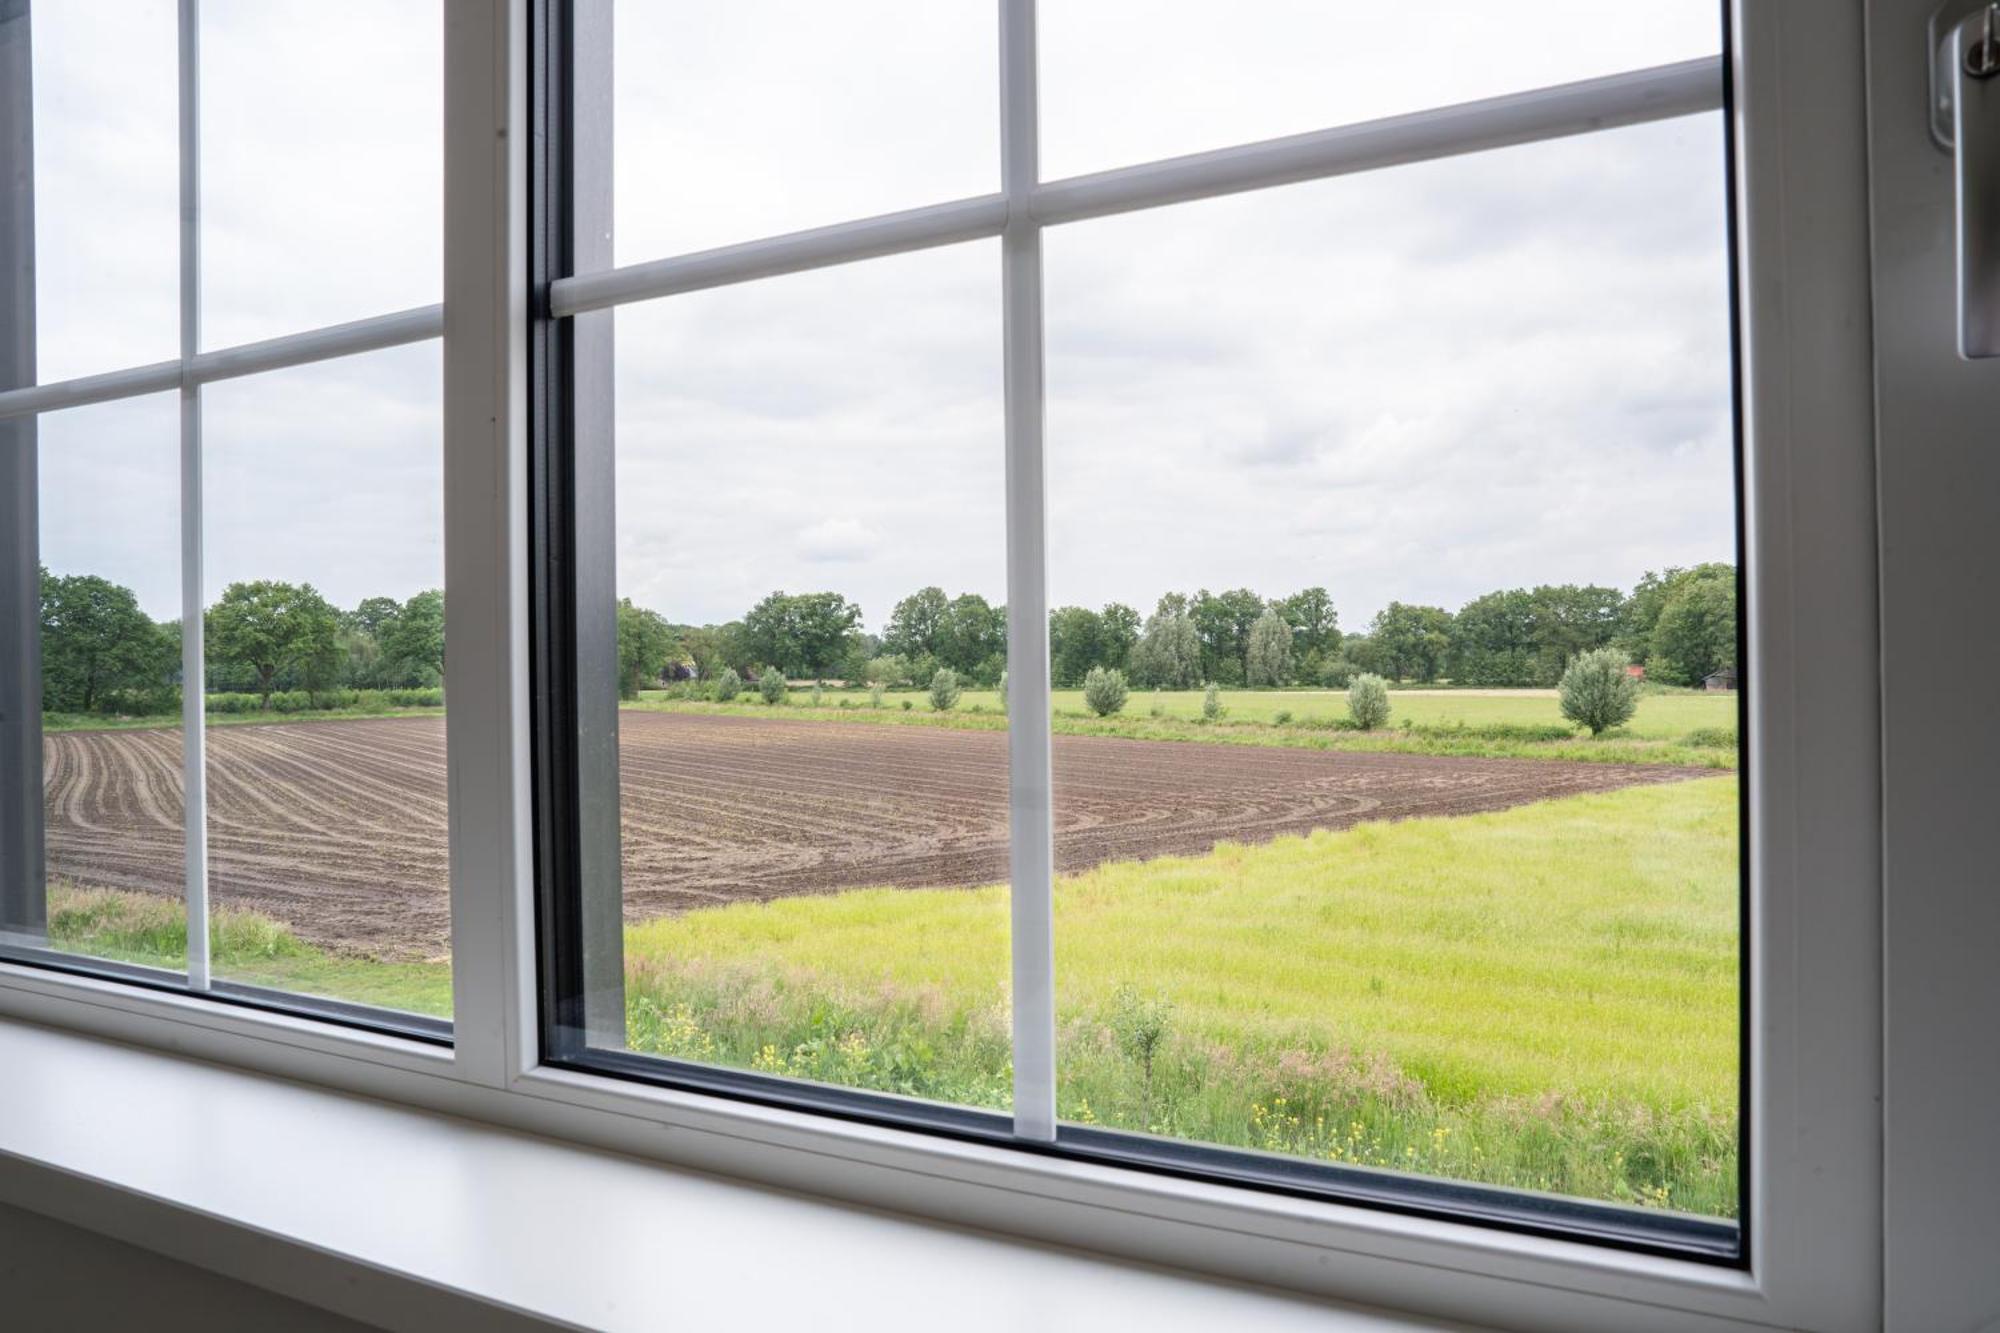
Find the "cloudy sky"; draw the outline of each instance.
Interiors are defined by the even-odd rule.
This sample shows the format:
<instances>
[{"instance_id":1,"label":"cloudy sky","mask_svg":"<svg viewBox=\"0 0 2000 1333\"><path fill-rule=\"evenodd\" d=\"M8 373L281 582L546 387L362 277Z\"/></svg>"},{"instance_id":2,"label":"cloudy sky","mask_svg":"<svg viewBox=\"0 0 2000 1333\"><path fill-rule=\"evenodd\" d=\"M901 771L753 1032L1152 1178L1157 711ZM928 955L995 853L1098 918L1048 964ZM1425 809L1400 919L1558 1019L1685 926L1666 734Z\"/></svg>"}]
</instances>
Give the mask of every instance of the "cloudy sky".
<instances>
[{"instance_id":1,"label":"cloudy sky","mask_svg":"<svg viewBox=\"0 0 2000 1333\"><path fill-rule=\"evenodd\" d=\"M1329 586L1349 630L1392 598L1455 605L1493 587L1571 580L1628 584L1646 569L1732 555L1721 120L1703 117L1051 229L1046 240L1051 599L1149 606L1164 589ZM879 629L897 597L928 582L1004 600L999 247L987 241L628 307L617 314L620 590L680 621L731 619L771 588L847 592ZM992 2L660 3L616 6L616 254L621 264L991 190L999 184L995 28ZM1714 3L1435 3L1412 28L1401 5L1043 0L1043 163L1048 178L1710 53L1720 44ZM215 346L434 301L439 296L439 19L434 3L204 2L205 344ZM413 592L440 579L438 350L428 345L208 389L210 596L236 577L308 578L339 603ZM175 336L174 36L171 0L41 0L35 14L42 377L49 380L172 356ZM175 411L170 397L52 414L43 424L43 547L49 564L129 582L156 616L177 614Z\"/></svg>"}]
</instances>

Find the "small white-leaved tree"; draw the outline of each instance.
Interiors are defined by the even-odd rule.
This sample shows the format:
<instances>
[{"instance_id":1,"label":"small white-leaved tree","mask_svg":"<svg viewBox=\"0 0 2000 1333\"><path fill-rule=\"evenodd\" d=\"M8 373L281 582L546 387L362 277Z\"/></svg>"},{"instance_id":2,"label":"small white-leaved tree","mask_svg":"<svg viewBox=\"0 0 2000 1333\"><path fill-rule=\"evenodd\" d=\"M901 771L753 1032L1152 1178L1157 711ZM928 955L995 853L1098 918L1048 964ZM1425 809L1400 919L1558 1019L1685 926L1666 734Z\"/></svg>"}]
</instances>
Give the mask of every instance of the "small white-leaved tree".
<instances>
[{"instance_id":1,"label":"small white-leaved tree","mask_svg":"<svg viewBox=\"0 0 2000 1333\"><path fill-rule=\"evenodd\" d=\"M1374 730L1387 723L1391 709L1386 685L1382 678L1373 674L1364 673L1355 677L1349 687L1349 712L1355 723L1363 730Z\"/></svg>"},{"instance_id":2,"label":"small white-leaved tree","mask_svg":"<svg viewBox=\"0 0 2000 1333\"><path fill-rule=\"evenodd\" d=\"M766 666L758 674L758 690L766 704L774 706L782 704L785 700L787 692L787 682L784 673L775 666Z\"/></svg>"},{"instance_id":3,"label":"small white-leaved tree","mask_svg":"<svg viewBox=\"0 0 2000 1333\"><path fill-rule=\"evenodd\" d=\"M929 693L931 708L943 712L955 708L960 699L961 691L956 672L949 668L939 668L932 677Z\"/></svg>"},{"instance_id":4,"label":"small white-leaved tree","mask_svg":"<svg viewBox=\"0 0 2000 1333\"><path fill-rule=\"evenodd\" d=\"M715 683L715 697L722 702L729 702L737 696L742 687L742 680L734 668L725 668L718 676Z\"/></svg>"},{"instance_id":5,"label":"small white-leaved tree","mask_svg":"<svg viewBox=\"0 0 2000 1333\"><path fill-rule=\"evenodd\" d=\"M1249 634L1246 653L1246 682L1250 687L1281 686L1289 682L1292 675L1292 631L1290 625L1276 609L1267 607L1254 623Z\"/></svg>"},{"instance_id":6,"label":"small white-leaved tree","mask_svg":"<svg viewBox=\"0 0 2000 1333\"><path fill-rule=\"evenodd\" d=\"M1589 729L1593 737L1630 720L1636 710L1640 692L1639 680L1628 671L1628 659L1616 649L1603 648L1579 654L1564 672L1559 685L1560 703L1563 714L1572 721Z\"/></svg>"},{"instance_id":7,"label":"small white-leaved tree","mask_svg":"<svg viewBox=\"0 0 2000 1333\"><path fill-rule=\"evenodd\" d=\"M1093 666L1086 675L1084 686L1084 699L1087 706L1100 717L1106 717L1121 711L1127 702L1128 689L1124 674L1119 670Z\"/></svg>"},{"instance_id":8,"label":"small white-leaved tree","mask_svg":"<svg viewBox=\"0 0 2000 1333\"><path fill-rule=\"evenodd\" d=\"M1218 686L1211 682L1205 688L1202 706L1202 716L1206 721L1213 722L1220 720L1225 711L1220 699Z\"/></svg>"}]
</instances>

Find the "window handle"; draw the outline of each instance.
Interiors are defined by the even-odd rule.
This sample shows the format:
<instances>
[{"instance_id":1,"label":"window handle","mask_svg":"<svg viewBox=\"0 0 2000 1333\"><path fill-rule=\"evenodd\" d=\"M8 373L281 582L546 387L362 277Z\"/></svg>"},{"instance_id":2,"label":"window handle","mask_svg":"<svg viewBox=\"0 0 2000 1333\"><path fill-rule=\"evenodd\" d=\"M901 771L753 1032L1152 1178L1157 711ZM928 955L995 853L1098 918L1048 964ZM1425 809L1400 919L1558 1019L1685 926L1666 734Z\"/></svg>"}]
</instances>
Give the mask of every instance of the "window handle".
<instances>
[{"instance_id":1,"label":"window handle","mask_svg":"<svg viewBox=\"0 0 2000 1333\"><path fill-rule=\"evenodd\" d=\"M1969 11L1956 5L1933 20L1932 89L1933 137L1954 156L1954 176L1959 352L1965 360L2000 356L2000 76L2000 3L1981 3Z\"/></svg>"}]
</instances>

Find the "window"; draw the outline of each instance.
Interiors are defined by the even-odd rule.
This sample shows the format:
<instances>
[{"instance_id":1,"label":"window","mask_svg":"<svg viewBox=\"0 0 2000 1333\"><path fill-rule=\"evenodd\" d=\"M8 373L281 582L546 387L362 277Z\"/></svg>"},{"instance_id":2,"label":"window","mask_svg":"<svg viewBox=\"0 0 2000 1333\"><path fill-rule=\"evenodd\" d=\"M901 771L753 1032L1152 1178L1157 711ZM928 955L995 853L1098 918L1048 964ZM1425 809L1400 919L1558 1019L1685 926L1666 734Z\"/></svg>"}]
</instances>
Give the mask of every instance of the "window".
<instances>
[{"instance_id":1,"label":"window","mask_svg":"<svg viewBox=\"0 0 2000 1333\"><path fill-rule=\"evenodd\" d=\"M0 1012L899 1211L1450 1318L1584 1329L1670 1318L1857 1330L1882 1306L1884 1095L1884 958L1925 981L1941 950L1885 950L1898 920L1969 940L1946 892L1886 901L1876 722L1885 722L1870 524L1951 489L1940 477L1878 510L1875 476L1941 455L1877 445L1876 351L1927 356L1921 337L1872 342L1868 136L1924 135L1923 116L1865 115L1875 75L1924 25L1795 0L1716 6L1449 5L1412 20L1353 7L1042 6L1026 0L814 10L575 2L346 7L39 0L0 8ZM1548 695L1617 605L1610 647L1647 659L1638 713L1594 741ZM1928 157L1881 209L1920 268L1950 251L1910 199L1943 181ZM327 626L336 652L273 661L245 641L273 617ZM333 692L382 715L306 721ZM1735 576L1744 649L1723 661Z\"/></svg>"},{"instance_id":2,"label":"window","mask_svg":"<svg viewBox=\"0 0 2000 1333\"><path fill-rule=\"evenodd\" d=\"M39 629L5 636L6 824L0 828L0 920L10 955L243 1002L293 1008L435 1040L450 1035L451 990L447 898L439 366L441 17L437 7L154 3L37 6L7 19L20 43L0 97L10 179L32 181L0 246L18 318L3 330L13 377L0 401L11 504L0 540L8 613ZM362 73L372 91L363 115L332 114Z\"/></svg>"},{"instance_id":3,"label":"window","mask_svg":"<svg viewBox=\"0 0 2000 1333\"><path fill-rule=\"evenodd\" d=\"M537 336L536 685L544 1057L560 1065L1163 1172L1733 1263L1744 1261L1740 560L1719 11L1697 2L1590 25L1591 41L1556 47L1585 11L1561 4L1443 14L1482 58L1432 61L1377 19L1270 4L1222 21L1195 6L1116 13L1004 5L996 88L957 26L985 8L923 5L923 59L886 14L832 36L785 32L777 103L728 73L769 22L736 6L551 5L536 67L544 126L535 270L550 296Z\"/></svg>"}]
</instances>

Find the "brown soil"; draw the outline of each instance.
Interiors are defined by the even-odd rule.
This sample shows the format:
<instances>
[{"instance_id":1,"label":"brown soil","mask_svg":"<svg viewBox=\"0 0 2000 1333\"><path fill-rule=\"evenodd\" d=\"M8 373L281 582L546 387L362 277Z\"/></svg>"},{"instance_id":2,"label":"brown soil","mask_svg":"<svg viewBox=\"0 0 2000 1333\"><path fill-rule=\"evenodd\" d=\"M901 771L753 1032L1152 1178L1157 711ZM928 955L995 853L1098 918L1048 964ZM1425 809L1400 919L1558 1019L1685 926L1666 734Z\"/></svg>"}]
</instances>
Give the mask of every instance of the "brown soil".
<instances>
[{"instance_id":1,"label":"brown soil","mask_svg":"<svg viewBox=\"0 0 2000 1333\"><path fill-rule=\"evenodd\" d=\"M621 715L625 912L635 920L694 907L871 885L960 887L1004 880L1008 866L1005 733L629 711ZM322 946L399 958L438 956L448 948L444 719L425 717L216 728L209 734L211 898L220 906L262 910ZM1703 770L1522 760L1455 758L1057 736L1054 745L1057 868L1073 872L1106 861L1203 852L1219 841L1251 842L1363 821L1494 810L1551 797L1687 778ZM178 731L54 733L46 741L49 873L75 883L179 894L183 864Z\"/></svg>"}]
</instances>

